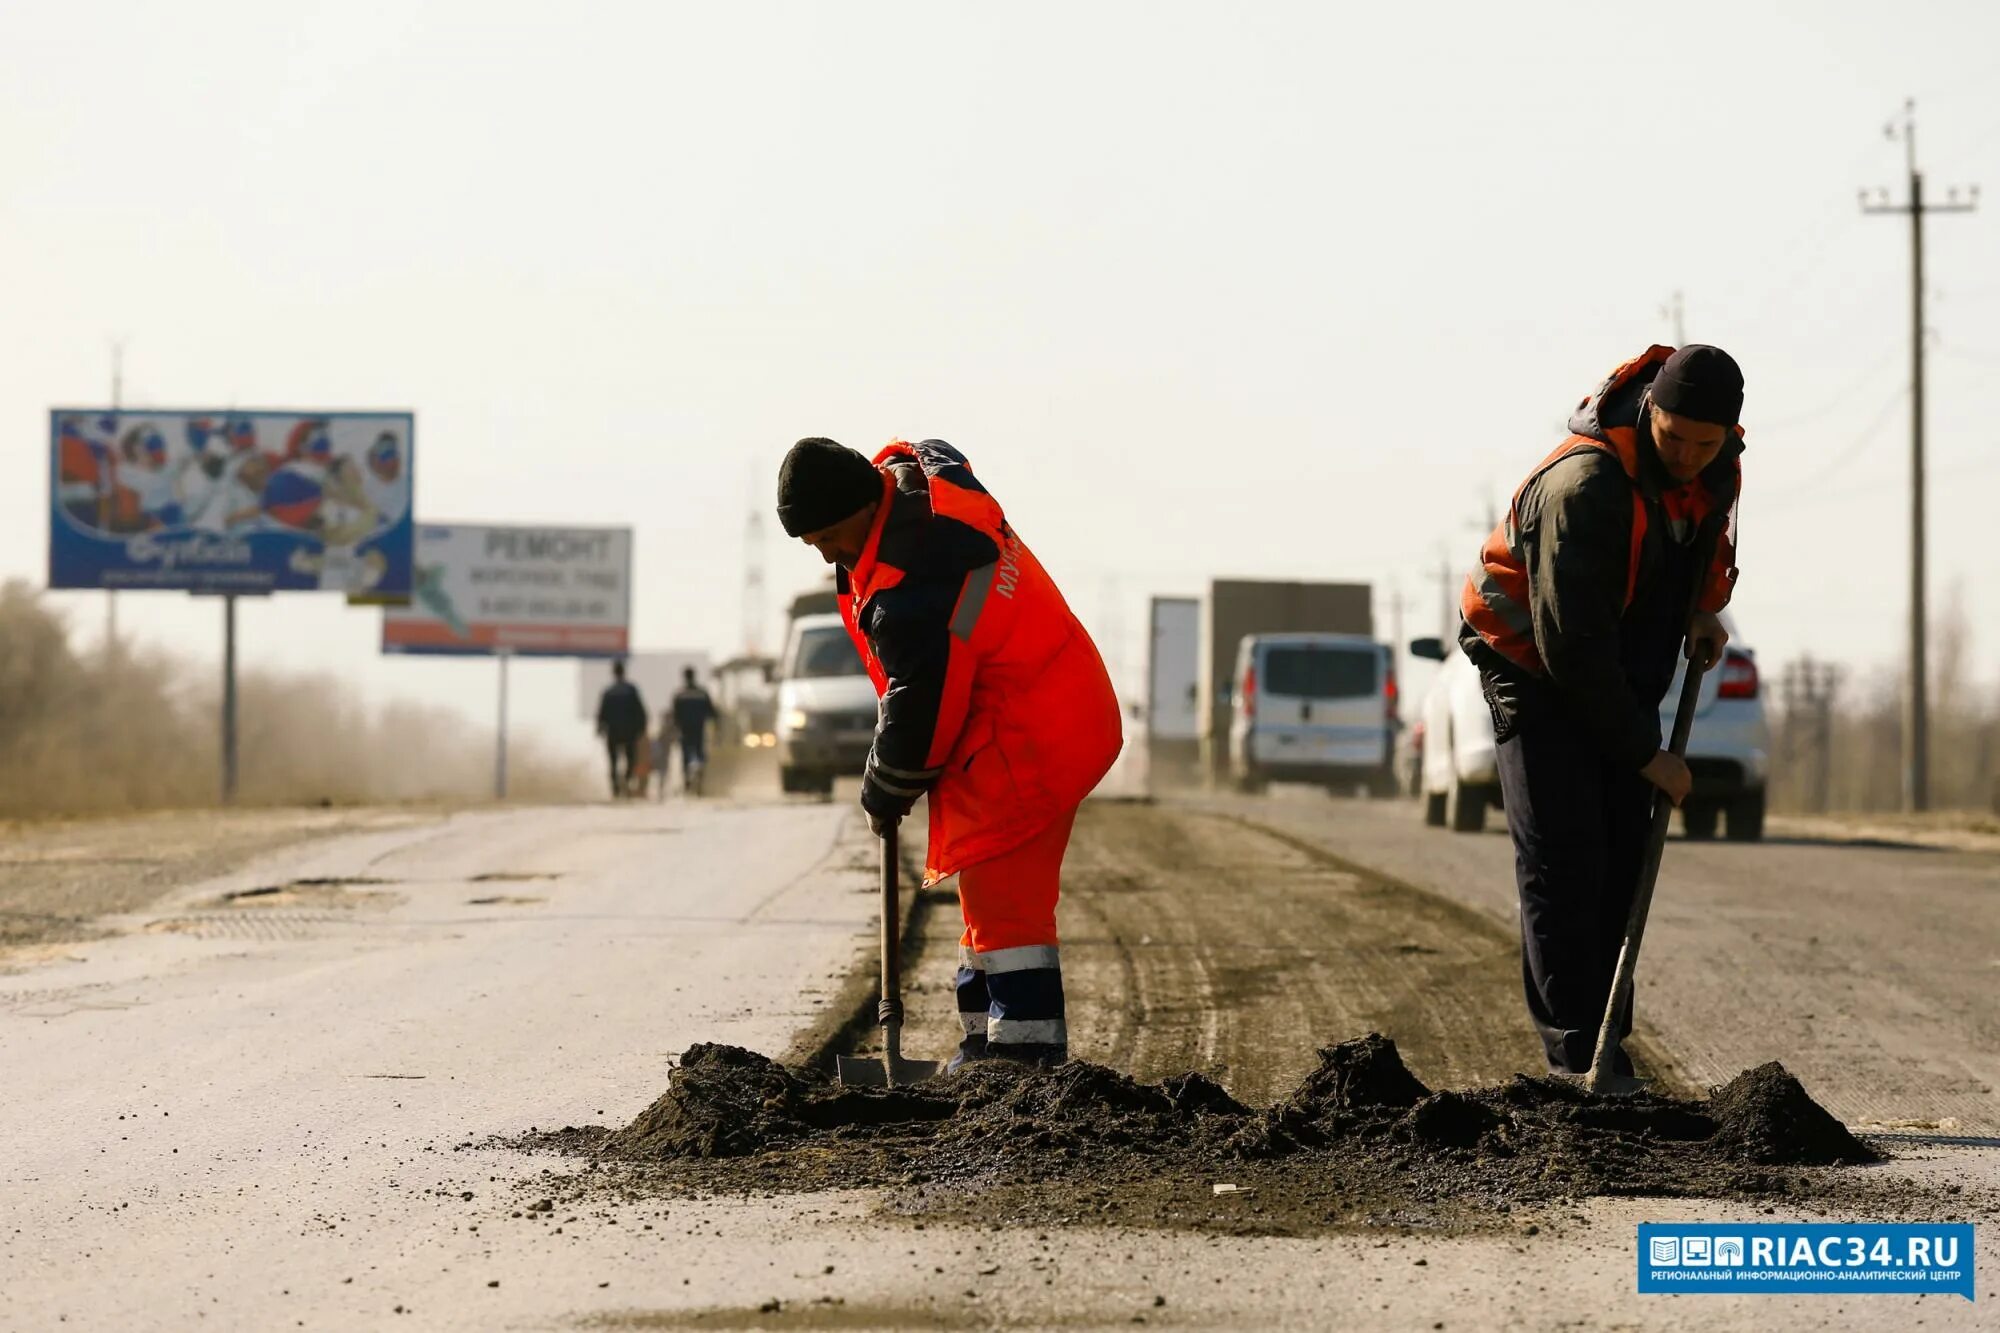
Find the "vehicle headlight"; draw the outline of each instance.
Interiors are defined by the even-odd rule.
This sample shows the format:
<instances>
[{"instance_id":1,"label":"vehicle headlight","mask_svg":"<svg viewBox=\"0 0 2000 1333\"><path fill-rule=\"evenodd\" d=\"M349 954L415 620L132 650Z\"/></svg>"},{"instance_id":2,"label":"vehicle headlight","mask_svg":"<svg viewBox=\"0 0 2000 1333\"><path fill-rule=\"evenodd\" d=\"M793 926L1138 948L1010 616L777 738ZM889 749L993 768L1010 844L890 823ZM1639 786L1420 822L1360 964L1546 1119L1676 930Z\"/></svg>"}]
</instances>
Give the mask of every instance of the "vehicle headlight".
<instances>
[{"instance_id":1,"label":"vehicle headlight","mask_svg":"<svg viewBox=\"0 0 2000 1333\"><path fill-rule=\"evenodd\" d=\"M806 729L810 720L809 715L802 709L795 708L786 713L783 720L785 728L790 731L798 731Z\"/></svg>"}]
</instances>

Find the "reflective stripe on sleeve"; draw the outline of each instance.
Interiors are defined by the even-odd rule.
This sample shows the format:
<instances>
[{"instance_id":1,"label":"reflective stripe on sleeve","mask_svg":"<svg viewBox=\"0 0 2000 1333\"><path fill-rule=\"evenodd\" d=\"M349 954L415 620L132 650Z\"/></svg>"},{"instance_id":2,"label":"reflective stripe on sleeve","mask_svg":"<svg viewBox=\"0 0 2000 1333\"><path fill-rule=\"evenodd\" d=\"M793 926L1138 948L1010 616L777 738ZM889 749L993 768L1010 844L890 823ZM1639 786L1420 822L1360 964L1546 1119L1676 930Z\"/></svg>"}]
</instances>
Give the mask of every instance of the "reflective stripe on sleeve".
<instances>
[{"instance_id":1,"label":"reflective stripe on sleeve","mask_svg":"<svg viewBox=\"0 0 2000 1333\"><path fill-rule=\"evenodd\" d=\"M949 633L962 641L969 641L980 617L996 576L997 563L989 563L970 572L966 577L960 598L949 625Z\"/></svg>"},{"instance_id":2,"label":"reflective stripe on sleeve","mask_svg":"<svg viewBox=\"0 0 2000 1333\"><path fill-rule=\"evenodd\" d=\"M1512 631L1532 637L1533 623L1529 612L1503 590L1483 563L1472 574L1474 589L1480 598Z\"/></svg>"}]
</instances>

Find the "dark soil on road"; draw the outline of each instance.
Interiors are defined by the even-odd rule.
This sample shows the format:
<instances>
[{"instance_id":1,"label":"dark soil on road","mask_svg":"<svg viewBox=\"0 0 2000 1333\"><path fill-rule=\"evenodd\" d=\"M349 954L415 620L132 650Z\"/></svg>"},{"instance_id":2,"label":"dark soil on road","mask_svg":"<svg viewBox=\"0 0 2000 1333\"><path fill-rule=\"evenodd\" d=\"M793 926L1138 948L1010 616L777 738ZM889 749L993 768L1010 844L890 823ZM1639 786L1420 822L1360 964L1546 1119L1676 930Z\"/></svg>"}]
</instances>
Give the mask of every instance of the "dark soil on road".
<instances>
[{"instance_id":1,"label":"dark soil on road","mask_svg":"<svg viewBox=\"0 0 2000 1333\"><path fill-rule=\"evenodd\" d=\"M882 1188L886 1209L915 1218L1032 1225L1091 1223L1291 1235L1361 1227L1481 1228L1567 1200L1604 1194L1731 1198L1789 1212L1846 1204L1882 1217L1910 1211L1909 1191L1856 1168L1875 1159L1778 1064L1761 1065L1704 1094L1689 1088L1641 1032L1633 1054L1658 1080L1646 1095L1608 1100L1546 1076L1521 996L1517 938L1488 916L1245 817L1187 807L1095 802L1085 807L1067 863L1060 919L1073 1063L1047 1072L992 1061L918 1086L891 1090L840 1088L822 1069L782 1064L739 1049L702 1044L686 1053L665 1094L629 1125L532 1134L515 1145L587 1159L579 1172L543 1174L533 1189L650 1197ZM929 890L911 913L907 1053L942 1057L957 1040L950 985L960 921L948 890ZM1357 1031L1376 1035L1328 1046L1326 1040Z\"/></svg>"},{"instance_id":2,"label":"dark soil on road","mask_svg":"<svg viewBox=\"0 0 2000 1333\"><path fill-rule=\"evenodd\" d=\"M1065 866L1059 920L1072 1055L1154 1081L1192 1070L1211 1076L1247 1104L1266 1104L1283 1096L1313 1068L1316 1047L1352 1033L1377 1031L1392 1035L1414 1073L1436 1085L1458 1087L1502 1082L1517 1073L1541 1073L1545 1064L1522 997L1518 936L1510 927L1445 896L1354 864L1299 836L1236 815L1188 805L1093 801L1082 808ZM922 1058L946 1057L959 1038L952 986L962 922L950 883L928 892L913 915L913 956L906 966L905 1053ZM1627 1047L1663 1092L1696 1095L1652 1039L1641 1009L1641 1027ZM873 980L871 957L864 959L864 986Z\"/></svg>"},{"instance_id":3,"label":"dark soil on road","mask_svg":"<svg viewBox=\"0 0 2000 1333\"><path fill-rule=\"evenodd\" d=\"M1870 1190L1836 1169L1877 1160L1775 1062L1747 1072L1703 1099L1596 1097L1563 1080L1520 1077L1490 1088L1432 1091L1406 1069L1393 1042L1374 1034L1318 1051L1316 1067L1283 1099L1263 1109L1247 1106L1200 1073L1147 1083L1080 1061L1047 1071L992 1060L906 1089L854 1089L732 1046L698 1045L684 1054L665 1094L627 1127L532 1136L520 1145L590 1155L591 1166L559 1183L545 1176L537 1190L744 1194L884 1187L889 1210L927 1219L1045 1225L1091 1222L1283 1235L1383 1225L1455 1230L1498 1223L1520 1210L1593 1195L1709 1197L1798 1206Z\"/></svg>"}]
</instances>

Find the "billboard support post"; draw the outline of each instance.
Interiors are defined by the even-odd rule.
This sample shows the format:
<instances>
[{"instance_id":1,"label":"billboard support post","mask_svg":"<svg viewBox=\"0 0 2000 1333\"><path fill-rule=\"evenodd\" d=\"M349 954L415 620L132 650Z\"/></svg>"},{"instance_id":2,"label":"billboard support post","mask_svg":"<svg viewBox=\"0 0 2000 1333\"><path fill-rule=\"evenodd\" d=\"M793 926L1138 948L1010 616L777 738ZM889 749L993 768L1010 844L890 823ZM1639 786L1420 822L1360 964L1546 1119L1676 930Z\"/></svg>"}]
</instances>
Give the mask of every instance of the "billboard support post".
<instances>
[{"instance_id":1,"label":"billboard support post","mask_svg":"<svg viewBox=\"0 0 2000 1333\"><path fill-rule=\"evenodd\" d=\"M223 681L221 712L221 782L220 799L224 805L234 804L237 795L238 755L236 645L237 597L234 593L223 596L224 624Z\"/></svg>"},{"instance_id":2,"label":"billboard support post","mask_svg":"<svg viewBox=\"0 0 2000 1333\"><path fill-rule=\"evenodd\" d=\"M498 711L496 740L495 799L505 801L508 790L508 703L510 650L503 647L498 650Z\"/></svg>"}]
</instances>

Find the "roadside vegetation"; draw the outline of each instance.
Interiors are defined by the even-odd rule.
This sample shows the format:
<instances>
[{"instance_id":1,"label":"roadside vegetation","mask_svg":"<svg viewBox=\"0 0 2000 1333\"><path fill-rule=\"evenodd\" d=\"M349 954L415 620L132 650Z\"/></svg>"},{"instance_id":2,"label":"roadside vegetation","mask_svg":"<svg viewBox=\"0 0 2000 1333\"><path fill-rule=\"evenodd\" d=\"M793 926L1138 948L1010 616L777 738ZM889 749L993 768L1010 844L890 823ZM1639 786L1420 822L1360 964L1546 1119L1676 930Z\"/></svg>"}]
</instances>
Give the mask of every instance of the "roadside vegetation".
<instances>
[{"instance_id":1,"label":"roadside vegetation","mask_svg":"<svg viewBox=\"0 0 2000 1333\"><path fill-rule=\"evenodd\" d=\"M1886 668L1860 673L1834 668L1830 689L1823 679L1814 698L1808 697L1805 676L1827 674L1825 663L1767 666L1763 684L1771 703L1772 747L1771 797L1773 808L1789 812L1888 813L1902 809L1905 670ZM1946 822L2000 831L2000 684L1980 677L1975 663L1973 628L1960 590L1955 589L1933 618L1929 637L1931 806Z\"/></svg>"},{"instance_id":2,"label":"roadside vegetation","mask_svg":"<svg viewBox=\"0 0 2000 1333\"><path fill-rule=\"evenodd\" d=\"M212 670L144 646L79 651L64 617L31 585L14 579L0 586L0 818L212 806L219 790L219 686ZM446 709L394 703L371 709L350 685L330 675L245 670L239 676L239 804L261 806L475 801L491 797L493 746L491 734ZM510 792L519 800L572 799L591 790L585 768L518 743L510 749Z\"/></svg>"}]
</instances>

